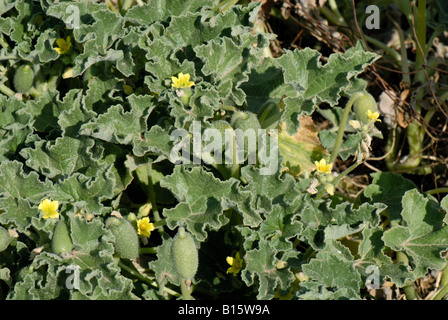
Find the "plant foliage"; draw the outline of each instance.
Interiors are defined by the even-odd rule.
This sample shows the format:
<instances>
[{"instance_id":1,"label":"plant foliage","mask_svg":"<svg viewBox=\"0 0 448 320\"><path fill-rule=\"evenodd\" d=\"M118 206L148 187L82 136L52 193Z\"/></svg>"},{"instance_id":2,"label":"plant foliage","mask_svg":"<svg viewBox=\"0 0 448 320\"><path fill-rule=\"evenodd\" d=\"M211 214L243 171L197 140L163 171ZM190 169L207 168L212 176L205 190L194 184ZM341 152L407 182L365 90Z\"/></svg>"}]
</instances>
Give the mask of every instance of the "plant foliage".
<instances>
[{"instance_id":1,"label":"plant foliage","mask_svg":"<svg viewBox=\"0 0 448 320\"><path fill-rule=\"evenodd\" d=\"M329 132L317 133L311 117L315 111L327 110L341 104L355 92L366 90L366 82L358 76L379 57L363 49L361 43L341 54L332 54L323 62L321 54L312 49L288 51L279 58L265 57L263 51L275 36L253 31L260 2L233 6L222 12L214 0L169 1L155 0L120 13L113 12L104 4L82 1L40 1L10 0L0 5L1 59L1 85L11 89L15 72L21 65L32 65L35 77L32 90L25 94L8 94L2 89L0 124L0 225L9 230L13 241L0 253L1 287L5 299L170 299L178 297L183 283L173 267L171 245L178 228L183 226L193 238L199 253L199 268L191 284L193 297L211 299L229 293L242 299L271 299L291 293L293 299L361 299L365 293L370 265L378 268L381 281L389 280L399 286L423 276L430 269L442 270L447 262L441 253L448 247L448 233L445 219L446 199L440 203L431 195L420 193L413 183L394 173L374 173L372 184L353 202L344 201L337 196L321 196L308 192L315 168L314 163L330 154L335 137ZM176 144L169 134L176 129L183 129L193 136L193 123L200 123L203 128L232 128L232 117L240 111L257 115L260 129L279 128L278 171L264 176L259 160L254 164L172 163L170 153ZM117 239L106 225L109 216L124 216L137 231L137 220L147 215L156 225L149 238L140 236L140 254L134 263L117 255L114 247ZM69 253L56 254L52 251L51 242L56 222L65 219L73 247ZM194 83L188 101L182 100L170 81L180 73L189 74ZM38 207L43 198L58 201L60 217L44 220ZM362 137L348 131L341 158L354 156ZM242 264L236 276L227 272L226 256L235 257L236 251L241 254ZM68 38L71 44L67 52L60 54L55 50L57 39ZM66 23L74 12L79 12L79 23L68 28ZM395 262L395 252L405 253L408 262ZM147 203L152 211L141 213Z\"/></svg>"}]
</instances>

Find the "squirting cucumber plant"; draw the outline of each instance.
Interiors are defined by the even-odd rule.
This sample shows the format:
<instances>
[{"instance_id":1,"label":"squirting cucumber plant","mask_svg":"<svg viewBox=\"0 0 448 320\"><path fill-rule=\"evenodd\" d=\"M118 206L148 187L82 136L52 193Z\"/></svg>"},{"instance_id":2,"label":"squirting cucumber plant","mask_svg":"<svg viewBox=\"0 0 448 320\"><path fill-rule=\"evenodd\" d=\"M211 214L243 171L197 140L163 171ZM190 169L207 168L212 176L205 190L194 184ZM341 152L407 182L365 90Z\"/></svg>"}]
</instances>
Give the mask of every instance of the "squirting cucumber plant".
<instances>
[{"instance_id":1,"label":"squirting cucumber plant","mask_svg":"<svg viewBox=\"0 0 448 320\"><path fill-rule=\"evenodd\" d=\"M243 299L372 299L372 269L379 291L386 282L407 293L408 298L419 296L410 284L433 270L440 272L446 268L445 252L448 248L448 200L421 191L414 182L394 172L372 172L364 165L383 137L376 98L364 76L368 67L382 57L365 49L361 42L341 53L322 54L313 48L287 50L275 56L269 46L276 36L255 25L260 20L262 1L230 5L228 1L206 0L172 1L158 0L97 3L90 1L37 1L11 0L0 9L0 136L0 285L3 299L158 299ZM353 193L350 188L357 169L370 179L368 185ZM78 284L67 286L67 271L77 269ZM317 126L326 117L326 126Z\"/></svg>"}]
</instances>

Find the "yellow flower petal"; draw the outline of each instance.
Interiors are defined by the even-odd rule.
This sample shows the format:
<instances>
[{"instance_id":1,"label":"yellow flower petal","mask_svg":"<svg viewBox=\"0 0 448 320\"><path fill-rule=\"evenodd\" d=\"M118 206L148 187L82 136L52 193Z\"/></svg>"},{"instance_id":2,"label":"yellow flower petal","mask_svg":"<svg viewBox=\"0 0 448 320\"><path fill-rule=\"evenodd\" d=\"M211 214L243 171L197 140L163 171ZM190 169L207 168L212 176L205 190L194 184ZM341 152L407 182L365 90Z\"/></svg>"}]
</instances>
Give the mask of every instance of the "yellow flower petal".
<instances>
[{"instance_id":1,"label":"yellow flower petal","mask_svg":"<svg viewBox=\"0 0 448 320\"><path fill-rule=\"evenodd\" d=\"M194 81L190 81L190 74L186 73L188 74L179 73L177 77L172 76L171 78L172 82L172 87L180 89L190 87L194 85Z\"/></svg>"},{"instance_id":2,"label":"yellow flower petal","mask_svg":"<svg viewBox=\"0 0 448 320\"><path fill-rule=\"evenodd\" d=\"M42 211L44 220L45 219L50 218L57 218L59 217L59 213L57 210L59 206L59 202L57 201L52 201L48 199L45 199L39 204L38 209Z\"/></svg>"},{"instance_id":3,"label":"yellow flower petal","mask_svg":"<svg viewBox=\"0 0 448 320\"><path fill-rule=\"evenodd\" d=\"M238 273L239 273L242 267L243 260L240 257L240 255L238 251L235 256L235 258L230 256L226 258L227 263L232 266L227 269L227 273L233 273L235 277Z\"/></svg>"},{"instance_id":4,"label":"yellow flower petal","mask_svg":"<svg viewBox=\"0 0 448 320\"><path fill-rule=\"evenodd\" d=\"M62 48L66 46L66 42L63 38L58 38L56 41L56 45L57 43L58 47Z\"/></svg>"},{"instance_id":5,"label":"yellow flower petal","mask_svg":"<svg viewBox=\"0 0 448 320\"><path fill-rule=\"evenodd\" d=\"M326 173L331 174L332 164L327 164L325 159L324 158L319 161L315 161L315 164L318 172L321 173Z\"/></svg>"},{"instance_id":6,"label":"yellow flower petal","mask_svg":"<svg viewBox=\"0 0 448 320\"><path fill-rule=\"evenodd\" d=\"M155 230L154 224L152 223L150 223L150 219L147 217L145 217L137 221L138 230L138 234L142 235L146 237L150 237L151 233L151 232Z\"/></svg>"},{"instance_id":7,"label":"yellow flower petal","mask_svg":"<svg viewBox=\"0 0 448 320\"><path fill-rule=\"evenodd\" d=\"M55 47L54 50L56 50L60 55L65 53L70 49L71 45L70 35L69 37L68 35L65 41L63 38L58 38L56 41L56 43L58 47Z\"/></svg>"},{"instance_id":8,"label":"yellow flower petal","mask_svg":"<svg viewBox=\"0 0 448 320\"><path fill-rule=\"evenodd\" d=\"M377 112L372 113L370 109L367 112L367 114L368 118L372 120L381 122L381 120L377 118L379 118L379 113Z\"/></svg>"}]
</instances>

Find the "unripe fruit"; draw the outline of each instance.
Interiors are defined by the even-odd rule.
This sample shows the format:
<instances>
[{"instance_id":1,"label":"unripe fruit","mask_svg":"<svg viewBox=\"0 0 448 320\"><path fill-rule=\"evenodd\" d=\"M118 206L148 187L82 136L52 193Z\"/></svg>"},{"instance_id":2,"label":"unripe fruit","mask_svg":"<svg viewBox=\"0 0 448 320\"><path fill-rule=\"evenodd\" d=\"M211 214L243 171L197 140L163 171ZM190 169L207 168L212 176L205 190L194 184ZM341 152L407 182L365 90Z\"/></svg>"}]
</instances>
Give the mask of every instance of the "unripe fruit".
<instances>
[{"instance_id":1,"label":"unripe fruit","mask_svg":"<svg viewBox=\"0 0 448 320\"><path fill-rule=\"evenodd\" d=\"M241 129L242 131L246 131L247 129L251 129L256 130L260 128L260 124L256 114L249 112L236 112L232 117L231 122L234 128L237 129Z\"/></svg>"},{"instance_id":2,"label":"unripe fruit","mask_svg":"<svg viewBox=\"0 0 448 320\"><path fill-rule=\"evenodd\" d=\"M134 259L138 257L139 251L139 241L137 233L135 229L127 219L111 217L106 221L106 226L110 229L115 237L115 242L114 244L116 252L123 258L128 259Z\"/></svg>"},{"instance_id":3,"label":"unripe fruit","mask_svg":"<svg viewBox=\"0 0 448 320\"><path fill-rule=\"evenodd\" d=\"M189 106L190 97L192 96L192 92L191 88L187 87L188 88L184 88L176 90L176 93L184 105Z\"/></svg>"},{"instance_id":4,"label":"unripe fruit","mask_svg":"<svg viewBox=\"0 0 448 320\"><path fill-rule=\"evenodd\" d=\"M34 81L34 73L30 65L22 65L16 70L13 81L14 85L16 91L20 93L26 93L30 90L33 85Z\"/></svg>"},{"instance_id":5,"label":"unripe fruit","mask_svg":"<svg viewBox=\"0 0 448 320\"><path fill-rule=\"evenodd\" d=\"M353 102L353 107L355 114L356 119L363 125L368 124L372 121L371 120L368 116L368 110L370 110L372 114L373 113L378 112L376 101L372 95L368 93L363 93Z\"/></svg>"},{"instance_id":6,"label":"unripe fruit","mask_svg":"<svg viewBox=\"0 0 448 320\"><path fill-rule=\"evenodd\" d=\"M0 226L0 252L4 251L9 245L12 239L8 231L4 228Z\"/></svg>"},{"instance_id":7,"label":"unripe fruit","mask_svg":"<svg viewBox=\"0 0 448 320\"><path fill-rule=\"evenodd\" d=\"M181 226L173 240L172 245L172 255L175 269L180 277L185 280L192 280L197 272L198 266L198 251L195 243L191 235Z\"/></svg>"},{"instance_id":8,"label":"unripe fruit","mask_svg":"<svg viewBox=\"0 0 448 320\"><path fill-rule=\"evenodd\" d=\"M70 252L73 247L73 245L69 232L68 228L66 224L63 220L60 220L56 225L55 229L54 230L52 242L52 248L54 253L60 255L63 253L67 253Z\"/></svg>"}]
</instances>

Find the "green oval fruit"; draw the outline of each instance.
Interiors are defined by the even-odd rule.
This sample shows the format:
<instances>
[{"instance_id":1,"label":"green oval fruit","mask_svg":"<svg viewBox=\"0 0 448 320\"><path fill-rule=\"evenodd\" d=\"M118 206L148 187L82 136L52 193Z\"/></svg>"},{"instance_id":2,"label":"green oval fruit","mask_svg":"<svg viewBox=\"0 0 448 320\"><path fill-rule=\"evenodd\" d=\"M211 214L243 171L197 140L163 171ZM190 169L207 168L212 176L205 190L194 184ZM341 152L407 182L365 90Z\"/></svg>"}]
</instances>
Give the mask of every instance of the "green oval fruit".
<instances>
[{"instance_id":1,"label":"green oval fruit","mask_svg":"<svg viewBox=\"0 0 448 320\"><path fill-rule=\"evenodd\" d=\"M73 245L69 232L68 228L66 224L63 220L60 220L56 225L56 226L54 230L52 242L52 246L53 252L59 255L70 252L73 247Z\"/></svg>"},{"instance_id":2,"label":"green oval fruit","mask_svg":"<svg viewBox=\"0 0 448 320\"><path fill-rule=\"evenodd\" d=\"M258 119L256 114L249 112L236 112L232 117L231 122L234 128L237 129L241 129L242 131L246 131L247 129L251 129L256 130L260 128L261 127Z\"/></svg>"},{"instance_id":3,"label":"green oval fruit","mask_svg":"<svg viewBox=\"0 0 448 320\"><path fill-rule=\"evenodd\" d=\"M371 119L367 116L369 110L373 113L378 112L376 101L372 95L368 93L363 93L353 102L353 107L355 114L356 119L362 124L369 124Z\"/></svg>"},{"instance_id":4,"label":"green oval fruit","mask_svg":"<svg viewBox=\"0 0 448 320\"><path fill-rule=\"evenodd\" d=\"M191 235L181 226L173 240L172 247L172 253L174 265L177 272L182 279L189 280L193 279L197 271L198 267L198 251L195 243Z\"/></svg>"},{"instance_id":5,"label":"green oval fruit","mask_svg":"<svg viewBox=\"0 0 448 320\"><path fill-rule=\"evenodd\" d=\"M14 85L14 86L17 92L22 93L26 93L30 90L33 85L34 81L34 73L31 66L27 65L22 65L16 70L13 81Z\"/></svg>"},{"instance_id":6,"label":"green oval fruit","mask_svg":"<svg viewBox=\"0 0 448 320\"><path fill-rule=\"evenodd\" d=\"M4 251L9 245L12 239L8 231L4 228L0 226L0 252Z\"/></svg>"},{"instance_id":7,"label":"green oval fruit","mask_svg":"<svg viewBox=\"0 0 448 320\"><path fill-rule=\"evenodd\" d=\"M189 106L190 97L192 96L192 92L191 88L187 87L188 88L184 88L176 90L176 93L184 105Z\"/></svg>"},{"instance_id":8,"label":"green oval fruit","mask_svg":"<svg viewBox=\"0 0 448 320\"><path fill-rule=\"evenodd\" d=\"M106 222L106 226L110 229L115 237L115 242L114 244L116 252L123 258L128 259L134 259L138 257L139 251L139 241L137 233L135 229L130 222L126 219L119 219L114 217L110 217Z\"/></svg>"}]
</instances>

